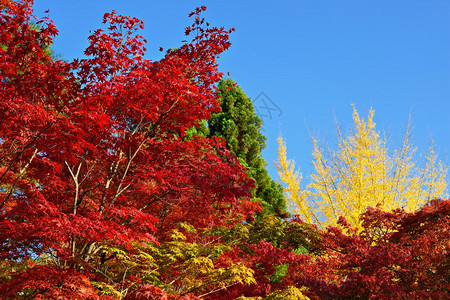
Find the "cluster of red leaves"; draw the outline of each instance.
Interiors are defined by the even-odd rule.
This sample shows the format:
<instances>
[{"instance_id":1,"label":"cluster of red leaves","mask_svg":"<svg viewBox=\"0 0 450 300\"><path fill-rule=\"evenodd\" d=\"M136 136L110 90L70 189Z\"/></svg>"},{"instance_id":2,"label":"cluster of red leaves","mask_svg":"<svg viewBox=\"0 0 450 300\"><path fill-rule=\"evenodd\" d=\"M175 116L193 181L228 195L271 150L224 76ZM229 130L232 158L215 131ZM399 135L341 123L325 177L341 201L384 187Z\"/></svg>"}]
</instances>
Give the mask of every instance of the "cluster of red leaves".
<instances>
[{"instance_id":1,"label":"cluster of red leaves","mask_svg":"<svg viewBox=\"0 0 450 300\"><path fill-rule=\"evenodd\" d=\"M215 58L230 46L227 30L215 28L204 28L197 11L193 28L197 34L191 42L169 52L157 63L144 59L145 40L136 32L144 26L139 20L110 13L104 15L104 23L110 24L106 32L98 29L89 39L90 44L85 53L87 58L69 63L53 59L46 51L57 31L51 21L45 18L33 24L32 1L16 1L1 7L0 26L0 96L2 103L0 110L0 260L5 261L24 261L30 258L49 261L45 266L30 264L20 270L13 269L0 280L0 289L6 298L21 291L29 297L56 297L62 293L72 299L86 299L95 294L88 281L102 279L91 266L105 258L100 256L105 245L120 245L131 248L131 241L162 242L173 225L187 220L198 228L226 225L230 218L238 222L246 219L257 207L246 200L251 184L237 160L229 154L220 141L195 136L186 140L183 132L219 109L213 86L220 78Z\"/></svg>"},{"instance_id":2,"label":"cluster of red leaves","mask_svg":"<svg viewBox=\"0 0 450 300\"><path fill-rule=\"evenodd\" d=\"M307 265L302 262L290 265L293 269L290 274L298 273L290 279L293 285L307 287L304 293L312 299L450 299L450 200L434 200L416 212L408 213L400 209L390 212L385 212L371 207L361 217L363 221L363 230L359 232L349 226L345 219L340 220L340 228L332 227L321 234L322 241L316 250L321 253L313 262Z\"/></svg>"}]
</instances>

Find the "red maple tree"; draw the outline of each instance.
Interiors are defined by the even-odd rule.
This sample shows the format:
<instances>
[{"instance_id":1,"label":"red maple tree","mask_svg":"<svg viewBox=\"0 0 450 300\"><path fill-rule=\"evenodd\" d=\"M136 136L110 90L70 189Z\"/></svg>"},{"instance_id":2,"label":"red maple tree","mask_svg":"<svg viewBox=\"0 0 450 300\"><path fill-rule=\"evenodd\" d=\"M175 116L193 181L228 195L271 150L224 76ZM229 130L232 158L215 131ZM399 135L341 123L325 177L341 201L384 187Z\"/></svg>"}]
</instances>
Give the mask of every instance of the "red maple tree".
<instances>
[{"instance_id":1,"label":"red maple tree","mask_svg":"<svg viewBox=\"0 0 450 300\"><path fill-rule=\"evenodd\" d=\"M105 255L104 249L113 245L131 249L134 241L158 243L165 240L168 232L177 224L187 220L197 228L206 228L244 220L256 207L246 200L251 184L237 160L226 150L221 141L199 137L185 138L185 131L219 109L213 85L222 77L217 68L216 57L229 47L228 35L231 30L207 27L199 16L204 6L193 12L194 24L185 31L194 34L192 41L166 53L160 61L152 62L144 58L145 40L137 33L144 25L138 19L121 16L113 12L104 16L103 23L107 24L107 31L97 30L89 38L89 45L85 52L86 58L68 63L54 59L45 51L58 31L47 17L33 24L32 1L16 1L1 10L0 29L0 95L2 102L0 109L0 259L3 272L0 279L0 289L5 297L19 295L26 297L64 297L72 299L98 298L98 290L91 285L91 281L108 281L94 267L112 258Z\"/></svg>"}]
</instances>

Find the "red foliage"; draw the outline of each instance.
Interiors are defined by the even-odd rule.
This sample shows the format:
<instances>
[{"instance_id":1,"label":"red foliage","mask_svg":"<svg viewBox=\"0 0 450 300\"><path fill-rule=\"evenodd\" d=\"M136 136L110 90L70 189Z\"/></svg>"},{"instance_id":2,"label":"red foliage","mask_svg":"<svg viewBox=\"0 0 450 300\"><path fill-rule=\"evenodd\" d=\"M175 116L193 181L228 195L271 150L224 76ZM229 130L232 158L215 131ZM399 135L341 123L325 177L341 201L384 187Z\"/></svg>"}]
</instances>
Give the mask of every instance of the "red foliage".
<instances>
[{"instance_id":1,"label":"red foliage","mask_svg":"<svg viewBox=\"0 0 450 300\"><path fill-rule=\"evenodd\" d=\"M275 267L285 264L291 263L295 254L289 250L276 248L271 242L262 241L258 244L251 244L243 245L242 249L237 249L232 253L229 254L228 260L233 261L241 261L245 262L255 271L254 276L257 283L249 286L241 285L237 285L214 295L214 296L209 299L235 299L240 296L253 297L265 296L276 290L285 288L286 286L285 282L281 281L272 283L271 278L276 271ZM297 260L301 257L308 261L310 259L305 255L298 255Z\"/></svg>"},{"instance_id":2,"label":"red foliage","mask_svg":"<svg viewBox=\"0 0 450 300\"><path fill-rule=\"evenodd\" d=\"M342 218L341 223L343 229L332 227L322 234L323 240L319 250L326 254L316 258L314 262L306 265L302 262L298 264L292 264L293 269L290 275L294 275L293 281L298 286L304 286L308 287L306 294L312 299L450 299L450 257L449 253L450 245L450 200L435 200L416 212L408 213L400 209L392 212L385 212L372 208L362 215L363 223L363 230L359 233L353 229Z\"/></svg>"},{"instance_id":3,"label":"red foliage","mask_svg":"<svg viewBox=\"0 0 450 300\"><path fill-rule=\"evenodd\" d=\"M91 285L90 279L71 268L61 269L36 265L29 268L24 272L17 272L8 283L2 285L2 296L15 295L22 293L33 299L47 299L51 298L68 299L77 299L81 300L88 299L99 299L99 297L94 291Z\"/></svg>"},{"instance_id":4,"label":"red foliage","mask_svg":"<svg viewBox=\"0 0 450 300\"><path fill-rule=\"evenodd\" d=\"M32 296L57 297L66 290L71 299L89 298L93 290L88 280L103 280L91 267L93 262L102 261L101 250L104 245L113 244L131 247L131 240L155 241L164 240L166 234L175 224L186 220L198 228L226 225L230 219L245 220L255 207L247 201L250 183L237 160L217 141L196 136L189 140L184 138L184 131L219 109L213 85L222 77L217 69L216 57L229 47L228 31L222 28L205 27L199 15L203 7L194 12L195 20L190 30L196 34L191 42L169 52L157 63L144 59L145 40L136 33L144 26L138 19L121 16L113 12L104 16L108 31L97 30L89 39L90 44L85 53L88 58L68 63L52 59L44 51L58 32L52 22L45 18L37 22L38 28L32 25L31 1L17 1L0 12L0 96L2 103L0 110L0 260L19 261L31 258L44 263L27 265L22 271L13 270L11 278L0 281L0 290L11 296L32 285L37 291L29 291Z\"/></svg>"}]
</instances>

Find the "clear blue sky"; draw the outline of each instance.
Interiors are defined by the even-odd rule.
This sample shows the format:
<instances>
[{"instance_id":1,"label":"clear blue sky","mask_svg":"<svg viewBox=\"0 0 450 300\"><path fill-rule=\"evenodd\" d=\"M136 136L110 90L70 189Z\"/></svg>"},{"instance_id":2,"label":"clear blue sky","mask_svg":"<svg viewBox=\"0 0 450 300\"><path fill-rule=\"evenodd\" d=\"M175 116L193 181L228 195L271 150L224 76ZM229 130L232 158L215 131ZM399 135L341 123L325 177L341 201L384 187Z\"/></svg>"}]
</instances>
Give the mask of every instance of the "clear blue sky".
<instances>
[{"instance_id":1,"label":"clear blue sky","mask_svg":"<svg viewBox=\"0 0 450 300\"><path fill-rule=\"evenodd\" d=\"M154 60L160 58L159 47L169 48L177 47L184 38L184 28L191 24L186 15L197 6L204 5L208 7L205 17L212 25L237 28L231 37L232 48L220 58L220 70L225 73L229 72L259 109L264 122L264 132L268 139L264 156L269 164L269 172L276 179L276 173L272 162L276 155L276 138L281 132L287 141L289 158L294 158L304 175L312 171L310 133L334 141L335 118L344 130L351 126L352 102L364 117L372 106L375 111L375 121L379 130L390 131L393 144L399 145L411 112L414 132L414 142L419 152L423 152L432 136L441 159L449 165L450 126L450 0L407 0L389 1L385 0L321 1L219 1L215 0L193 1L180 0L164 1L143 0L139 1L59 1L35 0L35 13L41 16L47 8L61 34L55 40L54 51L67 60L81 56L86 45L89 31L100 27L103 13L115 10L120 14L135 16L145 21L144 35L149 41L147 58ZM270 106L272 116L262 107L264 100Z\"/></svg>"}]
</instances>

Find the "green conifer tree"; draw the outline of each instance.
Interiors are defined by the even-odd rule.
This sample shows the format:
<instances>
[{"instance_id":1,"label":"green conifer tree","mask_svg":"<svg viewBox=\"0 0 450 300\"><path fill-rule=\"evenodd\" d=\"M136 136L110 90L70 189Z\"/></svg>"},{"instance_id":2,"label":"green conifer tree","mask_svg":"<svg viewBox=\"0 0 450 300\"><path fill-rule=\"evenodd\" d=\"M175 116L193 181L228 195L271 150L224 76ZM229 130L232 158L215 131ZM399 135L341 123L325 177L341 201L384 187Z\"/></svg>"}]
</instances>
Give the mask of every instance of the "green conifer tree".
<instances>
[{"instance_id":1,"label":"green conifer tree","mask_svg":"<svg viewBox=\"0 0 450 300\"><path fill-rule=\"evenodd\" d=\"M286 203L281 185L274 182L270 177L266 169L267 162L261 157L261 150L265 148L265 143L266 137L259 132L262 125L262 121L255 113L254 107L250 98L246 96L241 88L231 79L225 79L220 82L218 86L219 102L223 110L219 113L213 114L207 125L210 137L214 136L221 137L226 141L228 148L234 156L238 158L244 167L248 168L248 175L255 180L255 187L252 192L252 196L255 201L260 200L263 206L263 211L260 216L269 215L283 216L286 215Z\"/></svg>"}]
</instances>

